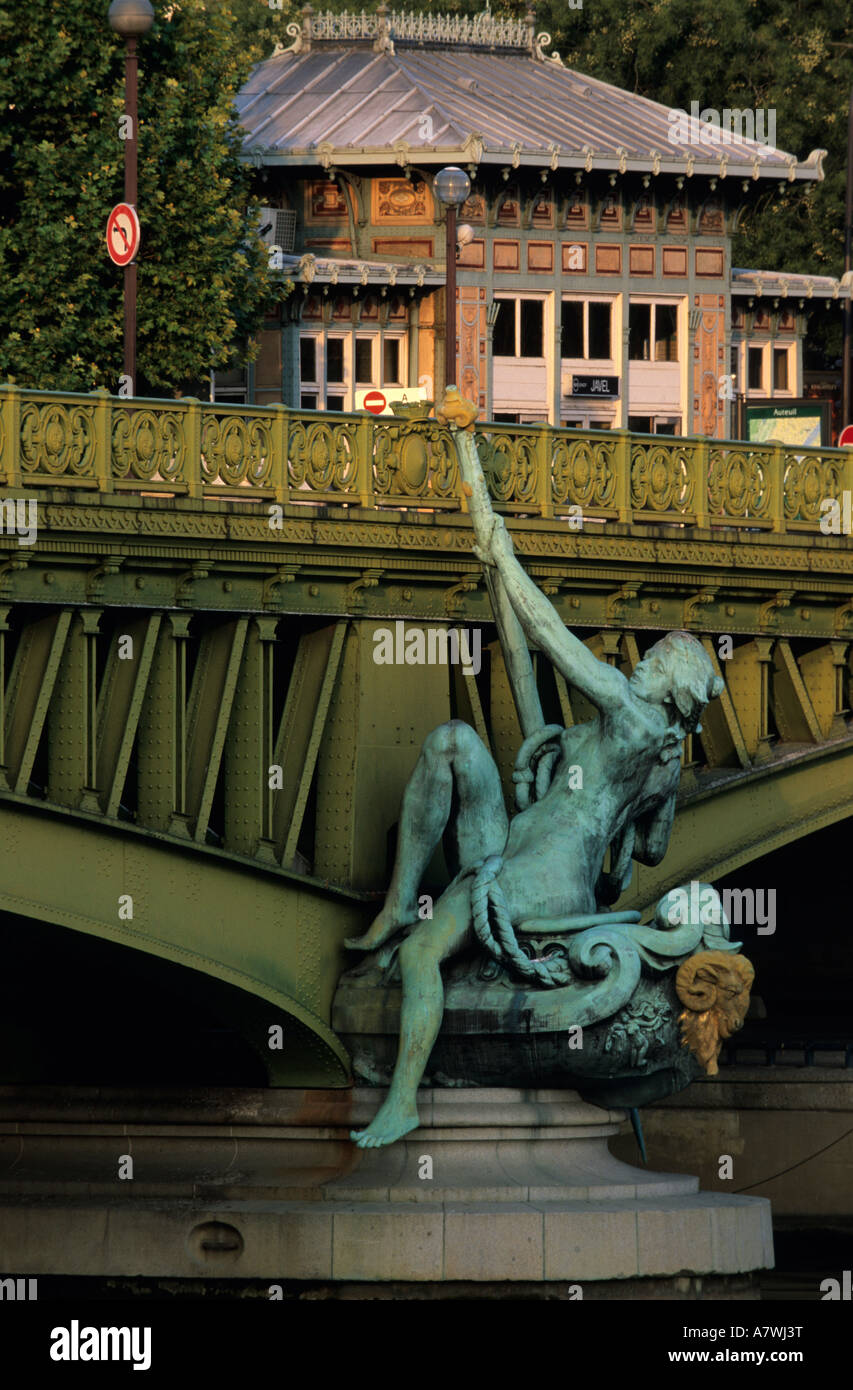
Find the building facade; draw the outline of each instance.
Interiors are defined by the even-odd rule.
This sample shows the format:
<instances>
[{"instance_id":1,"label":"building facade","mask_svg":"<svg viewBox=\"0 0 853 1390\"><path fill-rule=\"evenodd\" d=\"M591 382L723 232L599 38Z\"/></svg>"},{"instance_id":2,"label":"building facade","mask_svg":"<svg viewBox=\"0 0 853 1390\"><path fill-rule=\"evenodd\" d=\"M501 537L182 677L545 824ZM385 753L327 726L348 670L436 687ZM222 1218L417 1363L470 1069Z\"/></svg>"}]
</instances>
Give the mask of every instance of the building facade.
<instances>
[{"instance_id":1,"label":"building facade","mask_svg":"<svg viewBox=\"0 0 853 1390\"><path fill-rule=\"evenodd\" d=\"M456 303L449 310L459 387L490 419L592 428L627 428L644 433L730 435L736 430L737 394L800 395L806 301L850 292L824 277L793 276L764 301L760 272L732 271L731 240L745 212L768 185L822 178L821 150L802 161L758 141L681 119L666 107L567 70L531 21L408 15L316 15L307 7L292 46L258 66L237 99L247 159L254 162L270 253L296 286L279 319L266 323L252 369L216 380L216 397L336 411L357 409L365 389L418 392L432 399L444 383L447 324L444 210L433 192L434 175L445 165L459 165L471 179L471 193L459 212Z\"/></svg>"}]
</instances>

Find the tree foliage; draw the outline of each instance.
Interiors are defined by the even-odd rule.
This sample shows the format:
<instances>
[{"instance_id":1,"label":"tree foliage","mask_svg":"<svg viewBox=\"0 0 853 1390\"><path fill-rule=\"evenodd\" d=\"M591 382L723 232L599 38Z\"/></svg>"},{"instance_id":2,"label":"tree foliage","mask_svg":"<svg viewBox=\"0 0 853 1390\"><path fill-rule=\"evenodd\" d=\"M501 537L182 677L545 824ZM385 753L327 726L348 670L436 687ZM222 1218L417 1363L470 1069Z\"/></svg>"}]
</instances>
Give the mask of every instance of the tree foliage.
<instances>
[{"instance_id":1,"label":"tree foliage","mask_svg":"<svg viewBox=\"0 0 853 1390\"><path fill-rule=\"evenodd\" d=\"M107 25L107 0L32 0L13 6L0 0L0 345L0 377L12 376L22 385L59 389L116 388L122 369L122 271L108 259L104 238L108 211L123 198L124 145L119 133L124 106L124 43ZM257 236L255 201L249 197L250 173L239 161L241 139L232 108L233 97L263 50L263 24L256 31L228 4L188 0L172 5L155 0L156 25L140 42L138 209L143 230L138 267L138 389L180 391L205 376L210 367L230 365L269 307L287 291L268 270L266 249Z\"/></svg>"}]
</instances>

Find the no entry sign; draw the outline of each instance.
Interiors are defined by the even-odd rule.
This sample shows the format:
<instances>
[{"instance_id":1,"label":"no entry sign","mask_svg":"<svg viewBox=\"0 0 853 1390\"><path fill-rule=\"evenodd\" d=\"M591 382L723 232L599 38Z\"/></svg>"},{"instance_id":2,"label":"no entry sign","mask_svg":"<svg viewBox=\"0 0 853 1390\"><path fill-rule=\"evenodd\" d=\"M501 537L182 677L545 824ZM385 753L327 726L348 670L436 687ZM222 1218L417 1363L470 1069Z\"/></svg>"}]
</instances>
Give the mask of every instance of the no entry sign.
<instances>
[{"instance_id":1,"label":"no entry sign","mask_svg":"<svg viewBox=\"0 0 853 1390\"><path fill-rule=\"evenodd\" d=\"M139 221L134 207L126 203L120 203L113 208L108 219L106 233L107 248L112 261L120 266L126 266L134 260L139 248L141 233Z\"/></svg>"},{"instance_id":2,"label":"no entry sign","mask_svg":"<svg viewBox=\"0 0 853 1390\"><path fill-rule=\"evenodd\" d=\"M387 406L387 401L385 396L380 390L371 390L365 394L362 407L371 413L378 415L384 412Z\"/></svg>"},{"instance_id":3,"label":"no entry sign","mask_svg":"<svg viewBox=\"0 0 853 1390\"><path fill-rule=\"evenodd\" d=\"M838 447L847 446L853 446L853 425L846 425L839 436L838 443Z\"/></svg>"}]
</instances>

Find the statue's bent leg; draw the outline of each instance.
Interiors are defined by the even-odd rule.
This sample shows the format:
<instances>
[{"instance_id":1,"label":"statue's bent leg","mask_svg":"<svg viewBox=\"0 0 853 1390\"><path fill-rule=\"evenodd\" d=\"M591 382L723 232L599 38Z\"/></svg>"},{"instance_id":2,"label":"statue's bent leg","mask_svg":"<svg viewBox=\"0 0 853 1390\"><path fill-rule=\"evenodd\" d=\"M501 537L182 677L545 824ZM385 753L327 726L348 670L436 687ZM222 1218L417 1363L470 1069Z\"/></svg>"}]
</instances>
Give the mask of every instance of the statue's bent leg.
<instances>
[{"instance_id":1,"label":"statue's bent leg","mask_svg":"<svg viewBox=\"0 0 853 1390\"><path fill-rule=\"evenodd\" d=\"M419 1125L416 1102L417 1090L441 1025L444 1006L444 992L440 963L461 949L471 935L470 880L466 879L451 886L438 902L434 919L418 926L402 944L399 954L402 982L399 1049L389 1094L373 1121L365 1130L352 1133L351 1138L362 1148L381 1147L391 1143Z\"/></svg>"},{"instance_id":2,"label":"statue's bent leg","mask_svg":"<svg viewBox=\"0 0 853 1390\"><path fill-rule=\"evenodd\" d=\"M418 920L418 889L426 867L446 830L452 835L460 867L467 867L488 855L504 850L508 825L498 771L487 748L471 726L454 719L428 734L403 796L394 869L383 909L363 937L345 943L353 949L373 950L400 928Z\"/></svg>"}]
</instances>

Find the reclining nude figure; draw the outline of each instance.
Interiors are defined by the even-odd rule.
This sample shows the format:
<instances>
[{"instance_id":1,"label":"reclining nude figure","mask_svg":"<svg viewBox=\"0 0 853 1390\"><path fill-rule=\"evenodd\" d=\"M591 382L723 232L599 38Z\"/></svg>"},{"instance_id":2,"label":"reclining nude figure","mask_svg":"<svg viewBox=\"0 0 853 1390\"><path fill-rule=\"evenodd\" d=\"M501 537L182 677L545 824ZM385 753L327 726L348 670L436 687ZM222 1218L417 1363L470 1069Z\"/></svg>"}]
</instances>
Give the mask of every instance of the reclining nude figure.
<instances>
[{"instance_id":1,"label":"reclining nude figure","mask_svg":"<svg viewBox=\"0 0 853 1390\"><path fill-rule=\"evenodd\" d=\"M646 865L658 864L666 851L673 823L683 738L696 729L704 706L723 686L701 644L687 633L670 633L652 647L630 678L601 661L565 627L551 603L518 563L504 521L493 513L472 435L458 432L455 439L480 558L483 563L525 734L544 726L524 635L598 711L595 719L562 731L548 789L510 820L506 811L498 769L475 729L457 719L434 730L425 741L402 800L396 860L384 907L363 937L346 944L352 949L371 951L408 927L398 953L402 987L399 1049L389 1093L371 1124L350 1137L364 1149L390 1144L418 1126L417 1091L441 1025L444 1005L441 964L472 943L471 870L491 856L500 856L497 878L513 923L594 914L617 897L630 879L632 858ZM461 870L436 903L431 920L418 921L418 890L424 870L442 837L449 837ZM611 874L601 875L607 848L611 847ZM536 712L525 729L523 701Z\"/></svg>"}]
</instances>

